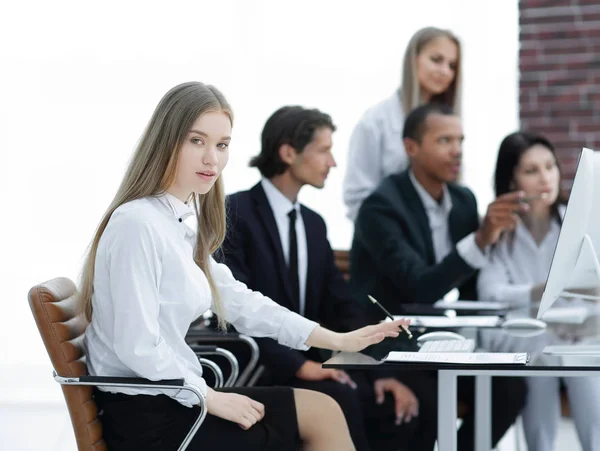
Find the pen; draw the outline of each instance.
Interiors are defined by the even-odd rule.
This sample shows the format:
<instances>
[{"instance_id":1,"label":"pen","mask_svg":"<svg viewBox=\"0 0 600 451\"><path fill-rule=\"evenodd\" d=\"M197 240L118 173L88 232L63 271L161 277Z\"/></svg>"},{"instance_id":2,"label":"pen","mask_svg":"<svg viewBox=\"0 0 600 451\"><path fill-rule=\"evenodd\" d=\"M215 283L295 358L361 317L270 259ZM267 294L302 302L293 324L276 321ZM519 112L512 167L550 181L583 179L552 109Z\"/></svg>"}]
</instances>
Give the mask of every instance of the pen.
<instances>
[{"instance_id":1,"label":"pen","mask_svg":"<svg viewBox=\"0 0 600 451\"><path fill-rule=\"evenodd\" d=\"M368 295L369 300L375 305L381 309L390 320L394 321L394 319L393 315L378 302L375 298L370 295ZM406 326L402 325L401 328L405 331L409 338L410 339L412 338L412 334L408 329Z\"/></svg>"},{"instance_id":2,"label":"pen","mask_svg":"<svg viewBox=\"0 0 600 451\"><path fill-rule=\"evenodd\" d=\"M540 199L544 199L547 197L547 193L540 193L542 194L535 195L528 197L526 197L519 199L519 203L524 204L522 203L526 203L528 204L536 200Z\"/></svg>"}]
</instances>

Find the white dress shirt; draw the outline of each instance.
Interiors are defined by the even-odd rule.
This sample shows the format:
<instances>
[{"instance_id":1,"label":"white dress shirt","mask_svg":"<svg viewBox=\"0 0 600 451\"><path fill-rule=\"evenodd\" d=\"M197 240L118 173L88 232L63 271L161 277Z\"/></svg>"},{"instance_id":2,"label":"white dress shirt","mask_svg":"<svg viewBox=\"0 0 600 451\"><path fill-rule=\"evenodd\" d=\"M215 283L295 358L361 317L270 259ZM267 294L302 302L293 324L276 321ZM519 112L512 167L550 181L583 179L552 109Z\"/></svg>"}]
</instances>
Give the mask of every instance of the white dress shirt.
<instances>
[{"instance_id":1,"label":"white dress shirt","mask_svg":"<svg viewBox=\"0 0 600 451\"><path fill-rule=\"evenodd\" d=\"M143 198L129 202L117 208L111 217L99 243L95 263L92 321L85 334L88 368L91 375L144 377L153 380L182 378L205 394L207 389L199 360L184 340L191 323L212 306L212 296L206 276L193 260L196 233L184 220L195 220L193 210L174 196L168 194ZM305 343L317 324L282 307L260 293L249 290L243 283L236 281L228 267L210 258L210 268L224 307L224 318L242 333L276 339L280 344L302 350L308 349ZM164 390L165 394L188 406L198 403L196 396L187 391ZM107 388L103 390L131 394L161 394L159 390L135 390L124 388Z\"/></svg>"},{"instance_id":2,"label":"white dress shirt","mask_svg":"<svg viewBox=\"0 0 600 451\"><path fill-rule=\"evenodd\" d=\"M352 221L356 220L360 206L366 197L372 193L386 176L403 171L408 167L409 161L403 144L402 133L405 117L399 94L396 90L393 95L367 110L354 129L350 139L347 167L343 183L343 196L347 209L347 215Z\"/></svg>"},{"instance_id":3,"label":"white dress shirt","mask_svg":"<svg viewBox=\"0 0 600 451\"><path fill-rule=\"evenodd\" d=\"M506 237L497 244L491 253L490 262L479 274L478 283L478 291L480 300L502 302L515 306L527 306L531 301L531 289L536 285L545 282L547 278L560 232L560 224L556 220L551 223L549 231L538 246L527 227L520 222L515 229L512 241ZM565 209L561 206L559 213L564 214Z\"/></svg>"},{"instance_id":4,"label":"white dress shirt","mask_svg":"<svg viewBox=\"0 0 600 451\"><path fill-rule=\"evenodd\" d=\"M441 262L455 247L450 234L448 221L450 213L452 209L452 201L446 185L444 186L442 198L440 204L435 200L418 181L410 170L409 177L419 196L425 208L427 215L431 231L435 257L437 263ZM457 252L464 261L470 266L475 269L480 269L488 263L487 251L485 254L477 245L475 239L475 231L459 241L456 245Z\"/></svg>"},{"instance_id":5,"label":"white dress shirt","mask_svg":"<svg viewBox=\"0 0 600 451\"><path fill-rule=\"evenodd\" d=\"M289 224L290 218L287 216L292 209L296 209L297 215L295 226L297 238L299 282L300 287L299 300L299 313L304 316L306 291L307 271L308 261L306 232L301 212L299 202L293 203L284 195L268 179L262 178L261 183L268 201L274 214L284 257L287 265L289 266L289 257L290 253L289 244Z\"/></svg>"}]
</instances>

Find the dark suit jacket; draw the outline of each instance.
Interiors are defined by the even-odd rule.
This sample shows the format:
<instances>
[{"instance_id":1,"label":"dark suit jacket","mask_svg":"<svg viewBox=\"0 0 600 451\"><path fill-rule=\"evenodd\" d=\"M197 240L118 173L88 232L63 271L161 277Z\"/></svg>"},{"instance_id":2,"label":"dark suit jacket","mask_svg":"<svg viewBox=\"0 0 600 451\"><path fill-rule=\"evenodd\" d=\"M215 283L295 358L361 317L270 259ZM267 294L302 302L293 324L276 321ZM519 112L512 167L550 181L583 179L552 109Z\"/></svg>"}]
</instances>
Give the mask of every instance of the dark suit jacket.
<instances>
[{"instance_id":1,"label":"dark suit jacket","mask_svg":"<svg viewBox=\"0 0 600 451\"><path fill-rule=\"evenodd\" d=\"M299 307L293 299L287 266L284 258L279 234L273 212L260 182L250 190L233 194L227 197L228 231L221 251L216 257L231 269L235 278L243 282L250 288L260 292L292 311L299 312ZM319 214L301 205L301 215L306 231L308 262L304 316L338 332L348 331L367 325L364 311L351 297L347 284L335 265L334 256L328 240L325 222ZM320 361L322 357L315 348L305 353L285 347L270 339L258 339L262 362L270 372L274 383L284 384L292 379L299 368L307 359Z\"/></svg>"},{"instance_id":2,"label":"dark suit jacket","mask_svg":"<svg viewBox=\"0 0 600 451\"><path fill-rule=\"evenodd\" d=\"M424 206L406 171L386 178L364 202L357 217L350 258L351 288L356 297L366 305L372 317L381 318L381 312L369 303L366 297L369 293L393 313L402 313L402 305L406 303L422 303L431 304L442 298L450 289L459 288L461 299L476 300L476 271L463 260L455 249L440 262L436 264L430 226ZM454 244L479 228L479 222L476 200L471 191L464 187L449 184L448 189L453 205L449 218L449 231Z\"/></svg>"}]
</instances>

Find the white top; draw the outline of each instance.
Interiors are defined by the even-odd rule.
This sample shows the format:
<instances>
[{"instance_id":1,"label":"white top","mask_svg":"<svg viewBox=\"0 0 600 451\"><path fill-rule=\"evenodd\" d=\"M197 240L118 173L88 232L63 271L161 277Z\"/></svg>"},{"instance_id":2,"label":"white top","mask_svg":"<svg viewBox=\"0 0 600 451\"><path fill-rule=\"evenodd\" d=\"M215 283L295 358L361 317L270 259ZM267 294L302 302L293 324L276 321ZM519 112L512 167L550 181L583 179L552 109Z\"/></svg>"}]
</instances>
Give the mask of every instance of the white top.
<instances>
[{"instance_id":1,"label":"white top","mask_svg":"<svg viewBox=\"0 0 600 451\"><path fill-rule=\"evenodd\" d=\"M343 184L343 198L348 210L347 215L352 221L356 220L360 206L366 197L371 194L386 176L403 171L408 167L409 161L403 145L402 133L405 117L397 90L392 96L367 110L354 129L350 139L347 167Z\"/></svg>"},{"instance_id":2,"label":"white top","mask_svg":"<svg viewBox=\"0 0 600 451\"><path fill-rule=\"evenodd\" d=\"M95 263L93 306L92 320L85 333L88 369L91 375L144 377L153 380L184 378L186 382L195 386L204 394L207 390L198 358L185 342L185 336L191 323L213 305L208 281L204 273L194 262L193 253L196 237L194 230L184 220L195 222L195 215L192 209L171 194L165 194L160 196L143 198L126 203L115 210L99 242ZM242 333L276 339L283 345L303 350L308 349L305 343L317 324L282 307L260 293L251 291L242 283L235 280L227 266L217 263L210 258L211 271L224 306L224 318ZM198 402L197 397L188 391L104 388L108 391L130 394L166 394L188 407Z\"/></svg>"},{"instance_id":3,"label":"white top","mask_svg":"<svg viewBox=\"0 0 600 451\"><path fill-rule=\"evenodd\" d=\"M550 229L538 247L530 231L520 221L516 227L512 243L506 237L500 240L491 253L490 262L479 274L478 283L478 290L479 298L484 301L494 301L508 303L513 306L526 306L530 304L532 287L546 281L560 233L560 224L555 219L551 224ZM559 211L562 216L565 210L562 206Z\"/></svg>"},{"instance_id":4,"label":"white top","mask_svg":"<svg viewBox=\"0 0 600 451\"><path fill-rule=\"evenodd\" d=\"M274 215L278 230L283 253L286 263L289 267L289 257L290 253L289 244L289 226L290 218L287 216L292 209L296 209L297 215L295 226L297 238L298 256L298 266L300 290L299 296L299 313L304 316L305 306L306 287L308 262L307 257L307 243L305 227L301 212L299 202L293 203L284 195L267 179L262 178L261 183Z\"/></svg>"},{"instance_id":5,"label":"white top","mask_svg":"<svg viewBox=\"0 0 600 451\"><path fill-rule=\"evenodd\" d=\"M448 221L450 213L452 209L452 201L446 185L444 188L441 203L436 202L435 200L418 181L410 170L409 177L419 196L425 208L429 223L436 261L437 264L442 261L455 247L450 234ZM485 266L488 262L487 251L485 254L477 245L475 239L475 231L459 241L456 245L457 252L464 261L470 266L475 269L479 269Z\"/></svg>"}]
</instances>

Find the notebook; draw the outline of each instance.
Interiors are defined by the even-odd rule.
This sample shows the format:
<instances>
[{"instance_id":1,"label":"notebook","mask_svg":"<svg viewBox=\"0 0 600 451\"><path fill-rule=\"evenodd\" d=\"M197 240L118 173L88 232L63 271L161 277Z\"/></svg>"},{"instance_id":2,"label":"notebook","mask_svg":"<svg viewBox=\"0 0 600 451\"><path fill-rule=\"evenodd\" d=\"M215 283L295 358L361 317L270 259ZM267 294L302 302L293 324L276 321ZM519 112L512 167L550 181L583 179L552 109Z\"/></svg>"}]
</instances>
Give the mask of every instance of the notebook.
<instances>
[{"instance_id":1,"label":"notebook","mask_svg":"<svg viewBox=\"0 0 600 451\"><path fill-rule=\"evenodd\" d=\"M410 326L419 326L433 328L448 328L471 327L495 327L499 326L501 319L499 316L491 316L487 315L477 316L467 316L465 315L452 318L444 316L394 316L394 319L409 319L411 322Z\"/></svg>"},{"instance_id":2,"label":"notebook","mask_svg":"<svg viewBox=\"0 0 600 451\"><path fill-rule=\"evenodd\" d=\"M443 352L437 353L433 352L421 353L392 351L382 360L389 362L405 362L428 363L470 364L515 365L526 365L529 361L529 354L525 353L466 353L462 352L456 353L451 353Z\"/></svg>"},{"instance_id":3,"label":"notebook","mask_svg":"<svg viewBox=\"0 0 600 451\"><path fill-rule=\"evenodd\" d=\"M438 300L434 305L435 308L441 309L464 310L474 310L478 311L487 310L494 311L503 310L507 310L509 307L509 305L505 303L494 302L472 301L465 301L461 300L450 302L443 300Z\"/></svg>"}]
</instances>

